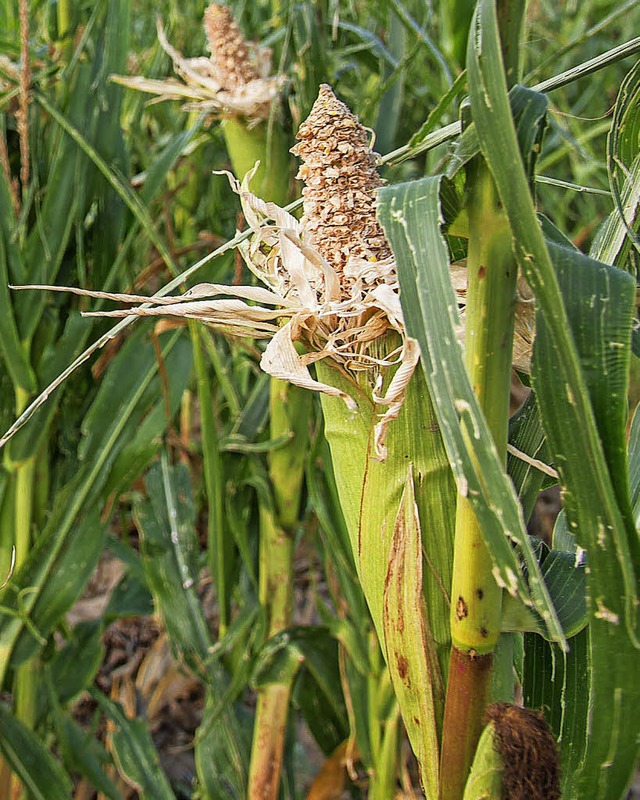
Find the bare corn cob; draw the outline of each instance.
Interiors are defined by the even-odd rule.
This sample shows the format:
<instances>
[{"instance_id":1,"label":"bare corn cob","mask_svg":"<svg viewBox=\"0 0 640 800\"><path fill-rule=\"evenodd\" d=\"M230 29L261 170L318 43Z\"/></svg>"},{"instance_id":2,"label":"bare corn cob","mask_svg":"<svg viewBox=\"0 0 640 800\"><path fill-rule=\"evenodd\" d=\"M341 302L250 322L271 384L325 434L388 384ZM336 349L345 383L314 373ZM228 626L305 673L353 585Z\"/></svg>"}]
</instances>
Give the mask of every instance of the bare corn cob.
<instances>
[{"instance_id":1,"label":"bare corn cob","mask_svg":"<svg viewBox=\"0 0 640 800\"><path fill-rule=\"evenodd\" d=\"M300 127L297 134L298 143L291 151L303 161L297 176L305 184L302 193L304 199L303 238L343 275L350 258L365 259L372 262L378 262L391 257L391 251L375 214L375 192L382 184L376 168L377 159L370 146L370 135L344 103L337 99L330 86L323 84L309 117Z\"/></svg>"}]
</instances>

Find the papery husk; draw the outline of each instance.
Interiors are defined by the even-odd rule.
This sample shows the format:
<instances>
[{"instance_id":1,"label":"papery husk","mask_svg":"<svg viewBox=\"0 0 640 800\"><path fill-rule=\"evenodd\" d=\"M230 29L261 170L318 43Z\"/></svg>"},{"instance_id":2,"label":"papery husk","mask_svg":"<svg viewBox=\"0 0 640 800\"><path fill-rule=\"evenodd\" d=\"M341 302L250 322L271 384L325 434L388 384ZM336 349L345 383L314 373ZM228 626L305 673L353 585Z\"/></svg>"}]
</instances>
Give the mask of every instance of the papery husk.
<instances>
[{"instance_id":1,"label":"papery husk","mask_svg":"<svg viewBox=\"0 0 640 800\"><path fill-rule=\"evenodd\" d=\"M419 766L425 790L434 791L438 784L439 758L437 745L442 731L446 679L450 652L449 591L452 577L456 498L456 488L422 370L417 370L406 388L404 400L387 432L385 460L376 458L376 426L384 408L374 402L375 390L372 373L361 372L353 378L323 362L317 364L317 379L342 389L357 401L357 411L351 412L342 402L325 394L321 395L325 433L330 449L337 488L359 579L388 668L396 696ZM378 344L383 352L398 343L396 333L385 333ZM402 557L409 537L412 552L423 553L423 559ZM393 375L387 373L386 382L393 381Z\"/></svg>"},{"instance_id":2,"label":"papery husk","mask_svg":"<svg viewBox=\"0 0 640 800\"><path fill-rule=\"evenodd\" d=\"M352 380L325 362L316 365L318 379L335 386L356 399L358 409L352 413L342 402L325 394L321 395L326 437L329 444L338 491L359 577L384 652L385 648L384 622L384 595L392 538L410 464L412 471L414 492L422 536L424 557L423 580L427 625L437 659L436 693L439 705L444 703L444 686L450 646L448 587L451 583L455 518L456 490L441 436L422 371L416 371L407 388L404 404L388 429L386 443L387 454L384 462L375 458L376 426L384 409L373 402L371 377L364 372ZM381 346L392 346L395 342L381 342Z\"/></svg>"}]
</instances>

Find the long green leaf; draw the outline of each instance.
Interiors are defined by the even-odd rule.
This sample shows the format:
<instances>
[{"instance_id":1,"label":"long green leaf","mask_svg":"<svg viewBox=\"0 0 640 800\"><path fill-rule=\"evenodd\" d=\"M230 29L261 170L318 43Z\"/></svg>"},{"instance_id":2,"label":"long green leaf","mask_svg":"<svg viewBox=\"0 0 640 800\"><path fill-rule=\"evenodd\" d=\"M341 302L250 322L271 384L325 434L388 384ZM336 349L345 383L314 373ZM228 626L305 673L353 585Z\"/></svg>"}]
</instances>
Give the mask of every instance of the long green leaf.
<instances>
[{"instance_id":1,"label":"long green leaf","mask_svg":"<svg viewBox=\"0 0 640 800\"><path fill-rule=\"evenodd\" d=\"M134 514L142 539L143 563L149 584L173 644L178 650L181 656L197 673L204 675L209 649L212 644L204 614L196 590L198 573L197 562L198 547L195 526L195 512L189 476L185 468L169 466L167 452L162 451L160 464L152 467L146 476L147 498L136 504Z\"/></svg>"},{"instance_id":2,"label":"long green leaf","mask_svg":"<svg viewBox=\"0 0 640 800\"><path fill-rule=\"evenodd\" d=\"M467 497L480 521L495 565L494 577L512 594L517 594L526 605L532 603L542 618L552 638L562 642L563 634L525 530L521 512L513 487L500 463L485 421L472 389L456 337L457 303L450 280L448 252L440 230L439 178L426 178L422 180L381 189L379 215L397 260L402 301L408 332L420 342L422 367L431 393L449 459L460 493ZM519 544L529 575L529 585L523 576L512 542Z\"/></svg>"},{"instance_id":3,"label":"long green leaf","mask_svg":"<svg viewBox=\"0 0 640 800\"><path fill-rule=\"evenodd\" d=\"M191 499L190 478L185 468L170 468L167 454L163 451L159 464L152 467L146 479L148 500L136 504L134 514L142 537L145 572L156 603L173 645L189 666L208 684L210 705L224 696L229 682L220 665L209 653L213 645L196 589L198 571L196 561L198 550L195 529L195 508ZM227 705L218 712L220 716L203 737L202 747L207 749L212 761L208 770L218 774L221 780L231 780L235 785L242 786L246 779L247 752L245 738L233 709Z\"/></svg>"},{"instance_id":4,"label":"long green leaf","mask_svg":"<svg viewBox=\"0 0 640 800\"><path fill-rule=\"evenodd\" d=\"M92 696L98 703L114 726L114 730L110 735L112 753L119 771L125 780L139 791L143 800L175 800L174 794L160 764L159 758L147 726L141 718L131 719L126 717L121 707L97 691L93 691Z\"/></svg>"},{"instance_id":5,"label":"long green leaf","mask_svg":"<svg viewBox=\"0 0 640 800\"><path fill-rule=\"evenodd\" d=\"M615 203L615 209L600 229L590 251L591 257L632 271L632 265L628 259L633 246L637 253L640 248L639 234L640 225L640 60L626 76L619 90L607 143L607 166L611 190Z\"/></svg>"},{"instance_id":6,"label":"long green leaf","mask_svg":"<svg viewBox=\"0 0 640 800\"><path fill-rule=\"evenodd\" d=\"M21 344L8 287L10 282L6 248L2 231L0 231L0 307L3 311L0 315L0 351L15 386L29 392L35 390L35 376L27 358L25 349Z\"/></svg>"},{"instance_id":7,"label":"long green leaf","mask_svg":"<svg viewBox=\"0 0 640 800\"><path fill-rule=\"evenodd\" d=\"M11 768L17 775L35 800L68 800L72 792L71 780L60 765L45 748L37 736L13 715L4 704L0 704L0 752Z\"/></svg>"},{"instance_id":8,"label":"long green leaf","mask_svg":"<svg viewBox=\"0 0 640 800\"><path fill-rule=\"evenodd\" d=\"M525 634L525 665L523 683L524 702L527 707L543 711L559 744L561 763L563 798L579 800L587 796L576 791L574 781L586 751L589 727L590 688L592 672L589 665L589 632L588 627L569 640L569 652L564 654L556 645L546 642L537 634Z\"/></svg>"},{"instance_id":9,"label":"long green leaf","mask_svg":"<svg viewBox=\"0 0 640 800\"><path fill-rule=\"evenodd\" d=\"M53 563L49 578L43 582L36 595L28 615L40 637L47 638L64 615L78 598L94 571L104 546L107 529L106 525L100 519L99 509L95 507L83 515L79 516L66 538L65 547ZM42 643L35 640L29 629L25 628L15 644L12 656L12 663L16 665L31 657L40 647ZM38 563L42 556L37 548L32 557L33 563ZM28 599L30 587L23 591ZM20 609L20 597L15 602Z\"/></svg>"},{"instance_id":10,"label":"long green leaf","mask_svg":"<svg viewBox=\"0 0 640 800\"><path fill-rule=\"evenodd\" d=\"M107 752L97 740L88 732L82 729L70 714L63 714L56 722L57 733L68 768L74 772L81 772L99 792L110 800L121 800L121 795L115 784L107 775L105 767L112 765Z\"/></svg>"}]
</instances>

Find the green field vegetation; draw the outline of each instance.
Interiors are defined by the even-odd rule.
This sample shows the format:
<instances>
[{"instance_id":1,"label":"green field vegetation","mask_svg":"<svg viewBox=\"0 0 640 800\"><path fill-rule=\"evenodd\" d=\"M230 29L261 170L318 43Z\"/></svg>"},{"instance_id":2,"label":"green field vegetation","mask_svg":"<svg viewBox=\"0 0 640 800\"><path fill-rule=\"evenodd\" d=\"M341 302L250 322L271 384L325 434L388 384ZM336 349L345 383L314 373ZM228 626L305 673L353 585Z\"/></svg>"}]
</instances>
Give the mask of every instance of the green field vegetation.
<instances>
[{"instance_id":1,"label":"green field vegetation","mask_svg":"<svg viewBox=\"0 0 640 800\"><path fill-rule=\"evenodd\" d=\"M630 793L639 757L640 442L637 297L640 215L640 9L637 2L590 0L560 4L499 0L423 3L416 0L194 3L113 1L0 2L0 584L0 799L133 798L449 800L515 799L622 800ZM559 485L564 505L547 542L531 537L526 528L542 490ZM514 381L531 388L521 408L509 415Z\"/></svg>"}]
</instances>

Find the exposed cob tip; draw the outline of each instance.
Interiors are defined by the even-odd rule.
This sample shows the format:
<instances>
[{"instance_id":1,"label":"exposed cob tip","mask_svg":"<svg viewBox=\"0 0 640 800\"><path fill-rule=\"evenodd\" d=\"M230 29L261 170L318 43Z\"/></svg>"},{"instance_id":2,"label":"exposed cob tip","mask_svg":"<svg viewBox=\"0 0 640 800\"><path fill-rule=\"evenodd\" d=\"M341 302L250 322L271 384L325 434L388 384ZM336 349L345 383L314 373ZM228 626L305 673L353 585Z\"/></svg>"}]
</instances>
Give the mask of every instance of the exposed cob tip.
<instances>
[{"instance_id":1,"label":"exposed cob tip","mask_svg":"<svg viewBox=\"0 0 640 800\"><path fill-rule=\"evenodd\" d=\"M233 90L261 77L255 65L251 60L249 47L233 17L229 8L213 2L205 11L204 18L204 26L212 61L215 66L219 81L224 89Z\"/></svg>"},{"instance_id":2,"label":"exposed cob tip","mask_svg":"<svg viewBox=\"0 0 640 800\"><path fill-rule=\"evenodd\" d=\"M376 217L375 206L375 192L382 184L376 168L378 158L371 149L369 133L347 106L337 98L329 84L322 84L317 98L308 117L301 125L297 134L298 143L291 149L302 161L297 178L303 181L304 214L302 220L305 241L311 243L333 267L342 272L350 257L372 261L381 261L391 256L391 250Z\"/></svg>"}]
</instances>

